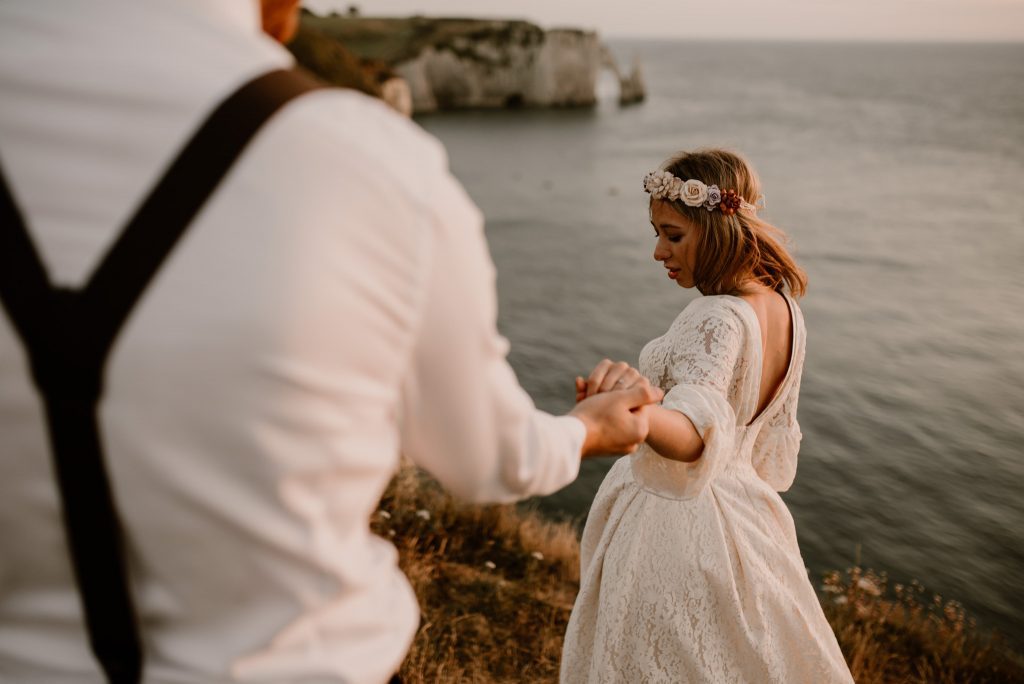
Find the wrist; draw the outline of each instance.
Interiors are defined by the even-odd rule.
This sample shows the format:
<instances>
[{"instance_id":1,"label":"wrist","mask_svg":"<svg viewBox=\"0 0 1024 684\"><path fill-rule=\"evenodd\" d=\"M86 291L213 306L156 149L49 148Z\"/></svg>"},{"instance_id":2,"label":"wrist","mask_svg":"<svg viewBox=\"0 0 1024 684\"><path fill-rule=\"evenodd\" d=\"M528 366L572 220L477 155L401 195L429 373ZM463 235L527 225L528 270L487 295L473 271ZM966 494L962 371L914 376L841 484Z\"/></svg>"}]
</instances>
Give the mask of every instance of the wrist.
<instances>
[{"instance_id":1,"label":"wrist","mask_svg":"<svg viewBox=\"0 0 1024 684\"><path fill-rule=\"evenodd\" d=\"M597 438L597 427L595 421L588 415L586 410L577 405L568 414L581 422L584 428L585 434L580 453L581 458L591 455L594 451L594 445Z\"/></svg>"}]
</instances>

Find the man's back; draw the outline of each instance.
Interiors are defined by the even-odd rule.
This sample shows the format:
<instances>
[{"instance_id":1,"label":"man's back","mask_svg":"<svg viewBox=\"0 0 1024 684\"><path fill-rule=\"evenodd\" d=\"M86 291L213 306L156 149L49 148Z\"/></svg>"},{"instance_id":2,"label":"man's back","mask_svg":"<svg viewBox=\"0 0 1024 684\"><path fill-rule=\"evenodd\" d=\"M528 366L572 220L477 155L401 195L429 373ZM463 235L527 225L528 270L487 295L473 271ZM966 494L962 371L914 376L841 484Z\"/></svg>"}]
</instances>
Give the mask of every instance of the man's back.
<instances>
[{"instance_id":1,"label":"man's back","mask_svg":"<svg viewBox=\"0 0 1024 684\"><path fill-rule=\"evenodd\" d=\"M575 421L536 414L503 362L504 346L493 330L493 272L480 232L480 216L447 173L441 147L379 104L351 92L312 93L291 104L257 136L162 268L118 338L108 365L100 420L104 449L129 547L136 606L142 619L147 681L204 682L244 680L374 681L396 668L416 625L415 599L395 566L393 548L369 534L367 520L403 448L450 485L483 498L506 498L557 488L574 477L583 433ZM259 33L255 7L245 2L74 0L65 2L7 3L0 11L0 164L54 285L79 287L183 143L218 100L257 74L291 64L287 52ZM0 680L55 683L100 677L88 649L67 553L39 398L27 372L23 349L7 318L0 314L0 539ZM476 417L477 399L423 407L419 399L450 383L453 392L468 382L438 354L443 326L455 326L450 352L480 359L497 398ZM461 441L442 433L463 414L476 432ZM530 462L505 457L539 435L542 445ZM450 295L470 287L454 311Z\"/></svg>"}]
</instances>

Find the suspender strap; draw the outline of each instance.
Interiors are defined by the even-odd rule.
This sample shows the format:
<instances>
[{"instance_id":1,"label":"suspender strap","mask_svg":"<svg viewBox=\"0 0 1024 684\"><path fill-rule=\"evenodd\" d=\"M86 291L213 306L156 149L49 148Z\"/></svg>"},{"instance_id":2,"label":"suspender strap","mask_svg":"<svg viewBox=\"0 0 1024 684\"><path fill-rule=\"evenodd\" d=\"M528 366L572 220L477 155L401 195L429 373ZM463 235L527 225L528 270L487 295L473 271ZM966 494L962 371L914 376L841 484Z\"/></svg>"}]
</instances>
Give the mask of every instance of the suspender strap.
<instances>
[{"instance_id":1,"label":"suspender strap","mask_svg":"<svg viewBox=\"0 0 1024 684\"><path fill-rule=\"evenodd\" d=\"M137 684L142 674L142 645L131 597L123 534L105 465L97 416L107 358L119 332L156 272L259 128L289 100L321 85L297 71L273 71L246 84L216 108L179 154L102 261L88 283L80 291L52 287L7 184L0 173L0 298L29 355L33 380L43 399L69 550L93 652L111 684Z\"/></svg>"}]
</instances>

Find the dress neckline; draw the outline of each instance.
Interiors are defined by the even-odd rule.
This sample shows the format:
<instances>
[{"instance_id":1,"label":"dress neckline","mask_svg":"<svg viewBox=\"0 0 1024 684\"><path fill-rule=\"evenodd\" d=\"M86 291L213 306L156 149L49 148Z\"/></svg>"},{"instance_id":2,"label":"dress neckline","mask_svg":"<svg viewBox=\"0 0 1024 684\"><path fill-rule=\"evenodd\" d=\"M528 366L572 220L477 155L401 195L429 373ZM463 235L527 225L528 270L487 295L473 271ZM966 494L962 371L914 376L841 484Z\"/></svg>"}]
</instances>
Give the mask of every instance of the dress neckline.
<instances>
[{"instance_id":1,"label":"dress neckline","mask_svg":"<svg viewBox=\"0 0 1024 684\"><path fill-rule=\"evenodd\" d=\"M764 409L744 425L745 429L751 427L771 412L783 394L792 374L796 362L797 340L797 318L794 303L787 293L779 291L786 303L790 315L791 339L789 364L773 396ZM754 395L754 410L756 410L762 380L761 375L763 368L763 354L760 321L752 304L741 297L734 295L726 295L742 302L754 319L757 342L756 346L758 362L756 391Z\"/></svg>"}]
</instances>

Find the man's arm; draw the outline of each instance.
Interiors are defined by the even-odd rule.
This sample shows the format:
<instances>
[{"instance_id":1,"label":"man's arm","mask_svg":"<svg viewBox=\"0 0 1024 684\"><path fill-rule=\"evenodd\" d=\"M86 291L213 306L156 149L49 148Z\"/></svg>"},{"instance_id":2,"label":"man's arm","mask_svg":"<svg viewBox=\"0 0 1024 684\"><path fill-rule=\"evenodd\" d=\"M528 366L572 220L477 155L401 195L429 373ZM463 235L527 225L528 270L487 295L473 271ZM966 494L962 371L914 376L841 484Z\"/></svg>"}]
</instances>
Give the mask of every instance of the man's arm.
<instances>
[{"instance_id":1,"label":"man's arm","mask_svg":"<svg viewBox=\"0 0 1024 684\"><path fill-rule=\"evenodd\" d=\"M508 342L498 334L494 268L484 240L481 216L453 178L438 184L432 202L440 209L434 219L431 258L423 295L423 315L403 396L402 451L460 497L478 501L506 501L552 492L571 482L577 476L581 455L630 451L647 436L647 418L644 410L630 411L660 398L649 386L605 395L580 403L569 416L556 417L537 410L507 363Z\"/></svg>"}]
</instances>

